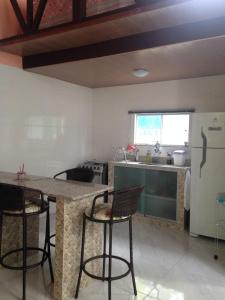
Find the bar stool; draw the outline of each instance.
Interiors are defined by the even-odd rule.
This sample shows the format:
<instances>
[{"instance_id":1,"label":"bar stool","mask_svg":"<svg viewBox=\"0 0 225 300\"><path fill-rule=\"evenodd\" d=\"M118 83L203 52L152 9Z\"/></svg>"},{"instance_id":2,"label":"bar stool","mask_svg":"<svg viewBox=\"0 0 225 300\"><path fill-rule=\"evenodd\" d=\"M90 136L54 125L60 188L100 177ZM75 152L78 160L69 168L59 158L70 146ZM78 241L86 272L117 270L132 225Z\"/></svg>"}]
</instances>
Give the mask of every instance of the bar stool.
<instances>
[{"instance_id":1,"label":"bar stool","mask_svg":"<svg viewBox=\"0 0 225 300\"><path fill-rule=\"evenodd\" d=\"M94 198L91 210L87 209L83 215L82 243L81 252L80 269L77 284L75 298L78 298L79 291L82 273L83 272L87 275L97 280L108 281L108 300L111 300L111 282L122 278L131 273L133 285L134 293L136 296L137 294L133 263L133 253L132 230L132 215L136 214L138 201L143 190L143 187L134 187L125 189L99 195ZM84 260L85 232L87 219L89 222L104 223L103 254L96 256ZM112 255L112 239L113 223L129 222L129 239L130 261L118 256ZM102 276L98 276L87 271L86 265L90 262L100 258L103 259ZM112 277L112 258L122 261L127 265L128 269L124 274ZM106 253L107 225L109 226L109 254ZM106 258L108 258L108 277L105 276L105 268ZM96 205L97 199L104 199L104 204ZM108 195L112 195L113 197L112 203L107 203Z\"/></svg>"},{"instance_id":2,"label":"bar stool","mask_svg":"<svg viewBox=\"0 0 225 300\"><path fill-rule=\"evenodd\" d=\"M94 177L94 173L92 169L84 168L79 168L79 167L77 168L69 169L56 174L55 176L54 174L54 179L63 174L66 174L66 180L71 180L83 182L92 182ZM52 242L51 241L55 236L55 234L51 234L53 235L50 235L50 246L55 247L55 244ZM52 197L48 197L48 202L56 203L56 198Z\"/></svg>"},{"instance_id":3,"label":"bar stool","mask_svg":"<svg viewBox=\"0 0 225 300\"><path fill-rule=\"evenodd\" d=\"M25 300L26 298L26 274L28 270L35 268L43 263L48 260L50 272L51 279L52 283L54 281L51 257L50 245L51 244L47 243L47 250L37 247L27 247L27 218L33 216L37 216L43 213L46 213L46 229L45 244L49 239L49 205L44 199L43 193L39 190L31 189L14 185L0 183L0 242L2 246L2 233L3 219L4 216L16 218L17 217L22 219L22 248L14 249L0 256L0 264L4 267L8 269L15 270L19 270L23 271L23 295L22 299ZM35 263L31 264L27 264L27 254L31 251L36 251L40 252L44 254L41 260ZM22 253L22 266L14 266L7 263L4 260L13 254L18 254ZM0 251L2 252L2 247L1 247Z\"/></svg>"}]
</instances>

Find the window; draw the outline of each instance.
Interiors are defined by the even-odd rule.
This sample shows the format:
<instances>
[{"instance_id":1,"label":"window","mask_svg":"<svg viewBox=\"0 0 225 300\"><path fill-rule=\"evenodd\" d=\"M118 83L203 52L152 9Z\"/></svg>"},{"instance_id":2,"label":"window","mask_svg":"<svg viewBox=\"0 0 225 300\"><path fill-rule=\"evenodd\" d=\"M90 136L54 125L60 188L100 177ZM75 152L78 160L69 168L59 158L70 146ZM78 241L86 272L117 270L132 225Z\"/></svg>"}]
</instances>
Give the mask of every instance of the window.
<instances>
[{"instance_id":1,"label":"window","mask_svg":"<svg viewBox=\"0 0 225 300\"><path fill-rule=\"evenodd\" d=\"M186 113L175 113L153 114L143 114L135 114L134 135L134 143L146 145L146 144L153 145L158 141L161 145L178 146L185 145L185 143L189 142L189 124L190 114Z\"/></svg>"}]
</instances>

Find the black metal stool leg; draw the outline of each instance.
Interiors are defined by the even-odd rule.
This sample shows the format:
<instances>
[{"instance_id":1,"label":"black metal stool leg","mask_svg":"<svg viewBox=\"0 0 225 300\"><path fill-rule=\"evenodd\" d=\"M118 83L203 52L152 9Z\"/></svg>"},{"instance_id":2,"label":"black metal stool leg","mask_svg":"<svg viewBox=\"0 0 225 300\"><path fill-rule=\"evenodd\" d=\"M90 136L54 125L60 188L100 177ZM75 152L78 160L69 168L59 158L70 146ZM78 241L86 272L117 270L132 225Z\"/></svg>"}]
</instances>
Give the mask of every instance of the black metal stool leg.
<instances>
[{"instance_id":1,"label":"black metal stool leg","mask_svg":"<svg viewBox=\"0 0 225 300\"><path fill-rule=\"evenodd\" d=\"M23 300L26 300L26 280L27 262L27 217L24 215L22 219L23 225Z\"/></svg>"},{"instance_id":2,"label":"black metal stool leg","mask_svg":"<svg viewBox=\"0 0 225 300\"><path fill-rule=\"evenodd\" d=\"M83 217L83 221L82 236L82 240L81 255L80 264L80 268L77 284L75 296L75 298L78 298L79 291L81 279L83 269L84 255L85 236L86 224L86 218L84 214Z\"/></svg>"},{"instance_id":3,"label":"black metal stool leg","mask_svg":"<svg viewBox=\"0 0 225 300\"><path fill-rule=\"evenodd\" d=\"M103 279L101 280L105 281L105 269L106 253L106 247L107 231L107 225L105 222L104 226L104 230L103 245L103 270L102 277Z\"/></svg>"},{"instance_id":4,"label":"black metal stool leg","mask_svg":"<svg viewBox=\"0 0 225 300\"><path fill-rule=\"evenodd\" d=\"M111 300L111 285L112 269L112 231L113 225L110 221L109 226L109 257L108 274L108 300Z\"/></svg>"},{"instance_id":5,"label":"black metal stool leg","mask_svg":"<svg viewBox=\"0 0 225 300\"><path fill-rule=\"evenodd\" d=\"M46 223L45 232L45 236L44 251L48 250L47 249L47 246L50 241L49 239L48 241L48 231L47 233L48 225L48 217L46 217ZM45 253L43 253L41 266L43 267L45 259ZM50 231L50 228L49 229Z\"/></svg>"},{"instance_id":6,"label":"black metal stool leg","mask_svg":"<svg viewBox=\"0 0 225 300\"><path fill-rule=\"evenodd\" d=\"M2 238L3 224L3 217L1 213L0 214L0 261L1 263L2 249Z\"/></svg>"},{"instance_id":7,"label":"black metal stool leg","mask_svg":"<svg viewBox=\"0 0 225 300\"><path fill-rule=\"evenodd\" d=\"M132 280L133 284L134 294L136 297L137 293L135 278L134 272L133 259L133 246L132 229L132 217L130 217L129 222L129 234L130 250L130 265Z\"/></svg>"},{"instance_id":8,"label":"black metal stool leg","mask_svg":"<svg viewBox=\"0 0 225 300\"><path fill-rule=\"evenodd\" d=\"M51 258L51 254L50 237L50 221L49 208L47 209L47 213L46 220L47 218L46 224L47 228L46 229L47 236L46 240L47 238L48 257L49 267L50 271L51 281L54 282L54 277Z\"/></svg>"}]
</instances>

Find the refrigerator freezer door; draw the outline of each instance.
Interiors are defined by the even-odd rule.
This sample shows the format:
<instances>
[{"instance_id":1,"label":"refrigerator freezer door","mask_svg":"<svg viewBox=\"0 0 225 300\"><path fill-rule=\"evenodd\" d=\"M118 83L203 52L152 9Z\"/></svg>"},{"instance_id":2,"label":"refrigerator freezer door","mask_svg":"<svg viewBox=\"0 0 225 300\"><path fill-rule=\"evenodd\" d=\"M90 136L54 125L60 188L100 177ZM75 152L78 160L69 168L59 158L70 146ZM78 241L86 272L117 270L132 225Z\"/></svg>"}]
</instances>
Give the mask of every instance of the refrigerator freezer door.
<instances>
[{"instance_id":1,"label":"refrigerator freezer door","mask_svg":"<svg viewBox=\"0 0 225 300\"><path fill-rule=\"evenodd\" d=\"M212 237L216 237L216 224L218 220L225 219L225 206L216 203L216 198L218 193L225 192L225 149L207 149L207 157L206 162L202 169L200 178L200 166L202 159L202 149L198 149L192 148L191 181L191 194L190 217L190 232L194 234L207 236ZM225 239L225 232L223 232L223 236L221 238Z\"/></svg>"},{"instance_id":2,"label":"refrigerator freezer door","mask_svg":"<svg viewBox=\"0 0 225 300\"><path fill-rule=\"evenodd\" d=\"M205 136L207 141L207 147L218 148L225 148L225 113L193 113L192 118L191 142L192 147L203 147L203 136Z\"/></svg>"}]
</instances>

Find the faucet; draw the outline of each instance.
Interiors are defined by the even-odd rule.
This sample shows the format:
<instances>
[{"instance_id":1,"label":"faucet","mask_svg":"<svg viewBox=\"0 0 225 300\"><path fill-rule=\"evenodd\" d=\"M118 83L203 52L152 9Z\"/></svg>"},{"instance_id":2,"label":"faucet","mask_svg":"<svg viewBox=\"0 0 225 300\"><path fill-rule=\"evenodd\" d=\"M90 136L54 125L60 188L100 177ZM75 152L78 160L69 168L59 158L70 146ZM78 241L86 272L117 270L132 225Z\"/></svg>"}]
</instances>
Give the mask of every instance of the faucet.
<instances>
[{"instance_id":1,"label":"faucet","mask_svg":"<svg viewBox=\"0 0 225 300\"><path fill-rule=\"evenodd\" d=\"M159 158L161 153L160 148L160 142L159 144L158 140L154 146L154 153L152 158L152 162L155 163L159 163Z\"/></svg>"},{"instance_id":2,"label":"faucet","mask_svg":"<svg viewBox=\"0 0 225 300\"><path fill-rule=\"evenodd\" d=\"M127 165L127 153L125 148L123 147L122 146L122 151L124 155L124 159Z\"/></svg>"},{"instance_id":3,"label":"faucet","mask_svg":"<svg viewBox=\"0 0 225 300\"><path fill-rule=\"evenodd\" d=\"M161 154L160 147L160 142L159 144L158 140L154 146L154 152L157 154Z\"/></svg>"}]
</instances>

